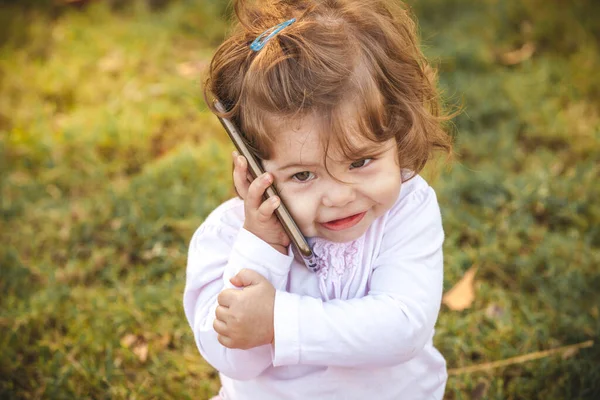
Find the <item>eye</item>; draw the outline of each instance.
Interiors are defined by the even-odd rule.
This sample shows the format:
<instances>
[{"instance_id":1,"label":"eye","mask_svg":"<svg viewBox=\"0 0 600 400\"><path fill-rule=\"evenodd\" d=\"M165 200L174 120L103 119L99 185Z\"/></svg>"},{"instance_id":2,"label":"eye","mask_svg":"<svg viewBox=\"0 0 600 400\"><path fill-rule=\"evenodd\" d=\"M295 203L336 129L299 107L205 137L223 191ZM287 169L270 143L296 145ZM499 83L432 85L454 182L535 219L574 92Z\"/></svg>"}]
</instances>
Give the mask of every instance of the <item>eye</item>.
<instances>
[{"instance_id":1,"label":"eye","mask_svg":"<svg viewBox=\"0 0 600 400\"><path fill-rule=\"evenodd\" d=\"M371 158L366 158L354 162L350 164L350 169L353 169L365 167L367 165L374 159Z\"/></svg>"},{"instance_id":2,"label":"eye","mask_svg":"<svg viewBox=\"0 0 600 400\"><path fill-rule=\"evenodd\" d=\"M314 179L314 175L312 172L308 171L303 171L293 175L292 178L293 179L299 182L306 182L311 180Z\"/></svg>"}]
</instances>

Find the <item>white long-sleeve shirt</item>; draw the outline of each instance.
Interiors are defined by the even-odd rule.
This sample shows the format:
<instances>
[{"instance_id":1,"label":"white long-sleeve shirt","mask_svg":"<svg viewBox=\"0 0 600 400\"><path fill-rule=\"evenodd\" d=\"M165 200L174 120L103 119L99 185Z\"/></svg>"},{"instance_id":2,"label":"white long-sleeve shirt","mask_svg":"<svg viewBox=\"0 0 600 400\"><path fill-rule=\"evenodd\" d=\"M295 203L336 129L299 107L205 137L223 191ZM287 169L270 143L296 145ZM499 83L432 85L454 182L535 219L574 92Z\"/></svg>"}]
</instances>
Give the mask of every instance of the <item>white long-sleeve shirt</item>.
<instances>
[{"instance_id":1,"label":"white long-sleeve shirt","mask_svg":"<svg viewBox=\"0 0 600 400\"><path fill-rule=\"evenodd\" d=\"M222 387L221 396L228 400L331 399L442 399L447 377L445 361L431 343L441 300L443 275L442 245L444 236L439 208L434 191L418 176L402 185L398 200L390 210L374 221L363 237L349 245L331 244L316 240L313 249L321 248L325 268L318 273L311 272L292 251L285 256L243 228L243 202L238 198L227 201L212 212L195 233L190 244L184 300L184 309L201 355L220 372ZM247 350L225 348L218 341L213 326L218 294L225 288L232 287L228 280L243 268L253 269L267 278L276 288L274 315L274 346L266 345Z\"/></svg>"}]
</instances>

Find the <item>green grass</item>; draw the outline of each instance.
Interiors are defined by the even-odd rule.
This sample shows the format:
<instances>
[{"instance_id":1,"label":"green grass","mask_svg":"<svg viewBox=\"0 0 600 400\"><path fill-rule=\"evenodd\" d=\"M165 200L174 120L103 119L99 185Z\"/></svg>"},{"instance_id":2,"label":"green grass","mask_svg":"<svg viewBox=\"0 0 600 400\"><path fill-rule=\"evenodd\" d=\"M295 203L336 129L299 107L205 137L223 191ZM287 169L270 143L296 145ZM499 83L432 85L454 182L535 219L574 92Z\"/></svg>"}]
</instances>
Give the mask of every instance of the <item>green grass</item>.
<instances>
[{"instance_id":1,"label":"green grass","mask_svg":"<svg viewBox=\"0 0 600 400\"><path fill-rule=\"evenodd\" d=\"M117 398L208 398L220 386L215 371L199 357L181 307L187 244L194 230L213 207L231 195L229 143L201 99L201 73L226 30L224 1L138 2L96 1L84 7L61 6L56 2L0 3L0 337L0 399ZM439 64L442 86L451 104L462 103L465 111L456 120L458 161L434 181L444 216L446 273L445 288L449 290L472 265L480 266L475 281L477 296L472 307L459 313L442 307L435 341L452 369L594 339L595 345L567 358L554 356L484 372L450 377L447 389L447 399L594 399L600 397L600 273L600 73L600 6L593 0L573 2L530 0L522 1L424 0L413 3L420 22L426 53ZM504 65L502 55L526 43L533 43L536 52L514 65Z\"/></svg>"}]
</instances>

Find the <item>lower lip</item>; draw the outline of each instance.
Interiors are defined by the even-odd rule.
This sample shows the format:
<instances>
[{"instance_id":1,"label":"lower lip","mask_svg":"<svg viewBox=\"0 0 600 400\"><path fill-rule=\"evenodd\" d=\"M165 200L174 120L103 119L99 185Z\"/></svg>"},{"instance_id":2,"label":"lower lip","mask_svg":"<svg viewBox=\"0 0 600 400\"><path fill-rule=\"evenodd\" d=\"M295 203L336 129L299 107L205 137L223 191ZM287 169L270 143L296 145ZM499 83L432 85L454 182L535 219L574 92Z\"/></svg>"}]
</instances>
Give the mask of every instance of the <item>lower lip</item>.
<instances>
[{"instance_id":1,"label":"lower lip","mask_svg":"<svg viewBox=\"0 0 600 400\"><path fill-rule=\"evenodd\" d=\"M363 218L367 212L361 212L363 213L356 214L342 219L331 221L326 223L322 223L323 226L330 230L337 231L345 230L354 226L360 222Z\"/></svg>"}]
</instances>

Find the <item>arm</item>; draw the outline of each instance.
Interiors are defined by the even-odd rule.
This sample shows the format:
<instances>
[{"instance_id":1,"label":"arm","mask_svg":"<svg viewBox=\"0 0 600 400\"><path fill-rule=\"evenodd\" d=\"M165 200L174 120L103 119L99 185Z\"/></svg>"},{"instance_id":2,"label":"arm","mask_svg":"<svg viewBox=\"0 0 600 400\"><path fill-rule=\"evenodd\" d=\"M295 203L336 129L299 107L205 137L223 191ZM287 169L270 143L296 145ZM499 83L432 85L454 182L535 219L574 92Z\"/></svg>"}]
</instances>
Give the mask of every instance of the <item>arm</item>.
<instances>
[{"instance_id":1,"label":"arm","mask_svg":"<svg viewBox=\"0 0 600 400\"><path fill-rule=\"evenodd\" d=\"M266 345L247 350L229 349L221 345L213 328L218 295L224 288L233 287L228 280L243 268L255 270L269 280L277 290L286 287L288 273L293 257L281 254L272 247L243 228L237 233L233 227L205 223L195 234L191 241L188 258L186 285L184 293L184 310L193 332L198 349L205 360L222 373L234 379L251 379L259 375L272 364L272 345Z\"/></svg>"},{"instance_id":2,"label":"arm","mask_svg":"<svg viewBox=\"0 0 600 400\"><path fill-rule=\"evenodd\" d=\"M368 294L362 298L324 302L318 299L277 291L275 303L275 353L273 362L275 366L300 364L353 367L373 367L399 364L408 361L418 353L430 339L440 307L443 279L442 245L444 236L438 204L433 190L428 187L410 194L398 204L400 210L390 217L387 223L381 251L374 265Z\"/></svg>"}]
</instances>

